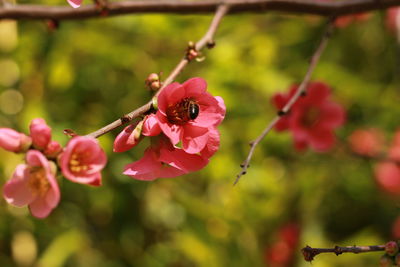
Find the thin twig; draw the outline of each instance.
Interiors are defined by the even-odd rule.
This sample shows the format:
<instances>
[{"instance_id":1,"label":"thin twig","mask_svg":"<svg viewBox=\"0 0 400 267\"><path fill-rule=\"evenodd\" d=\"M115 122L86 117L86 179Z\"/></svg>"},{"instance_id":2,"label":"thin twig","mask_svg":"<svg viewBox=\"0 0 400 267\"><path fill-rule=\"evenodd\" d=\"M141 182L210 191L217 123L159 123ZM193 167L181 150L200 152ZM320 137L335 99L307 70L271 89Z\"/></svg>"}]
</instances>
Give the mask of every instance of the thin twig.
<instances>
[{"instance_id":1,"label":"thin twig","mask_svg":"<svg viewBox=\"0 0 400 267\"><path fill-rule=\"evenodd\" d=\"M324 50L331 35L334 27L333 23L334 19L331 19L326 28L319 45L315 51L310 61L309 67L303 80L297 89L295 93L289 100L284 107L283 107L262 132L254 141L250 142L251 147L247 157L244 162L240 165L242 169L240 173L237 176L234 185L238 182L241 177L242 176L247 173L247 170L255 149L260 142L272 129L280 119L283 116L288 113L291 108L305 91L310 80L312 74L318 62L321 55Z\"/></svg>"},{"instance_id":2,"label":"thin twig","mask_svg":"<svg viewBox=\"0 0 400 267\"><path fill-rule=\"evenodd\" d=\"M152 107L152 101L150 101L144 105L125 115L119 119L107 125L100 129L87 135L96 138L122 125L127 123L149 111ZM213 37L222 19L227 13L229 9L229 5L223 4L217 7L214 17L206 33L196 44L195 49L198 51L202 50L207 44L213 44ZM168 85L172 83L190 61L185 55L178 64L165 80L162 86L155 96L156 96Z\"/></svg>"},{"instance_id":3,"label":"thin twig","mask_svg":"<svg viewBox=\"0 0 400 267\"><path fill-rule=\"evenodd\" d=\"M0 19L41 19L68 20L107 16L114 16L126 14L141 13L178 13L182 14L209 13L213 12L220 4L225 3L231 5L230 13L277 11L308 14L315 14L325 16L337 16L388 8L394 6L400 5L400 0L358 0L336 1L296 0L209 0L195 1L175 0L148 0L144 1L119 1L107 3L107 13L102 12L97 5L84 5L77 9L73 9L66 4L62 6L34 5L24 4L0 8Z\"/></svg>"},{"instance_id":4,"label":"thin twig","mask_svg":"<svg viewBox=\"0 0 400 267\"><path fill-rule=\"evenodd\" d=\"M312 248L309 246L304 247L302 250L303 255L305 260L309 262L313 260L316 255L323 253L335 253L337 256L343 253L356 253L354 254L370 252L384 251L385 249L385 245L375 245L373 246L350 246L342 247L336 246L333 248Z\"/></svg>"}]
</instances>

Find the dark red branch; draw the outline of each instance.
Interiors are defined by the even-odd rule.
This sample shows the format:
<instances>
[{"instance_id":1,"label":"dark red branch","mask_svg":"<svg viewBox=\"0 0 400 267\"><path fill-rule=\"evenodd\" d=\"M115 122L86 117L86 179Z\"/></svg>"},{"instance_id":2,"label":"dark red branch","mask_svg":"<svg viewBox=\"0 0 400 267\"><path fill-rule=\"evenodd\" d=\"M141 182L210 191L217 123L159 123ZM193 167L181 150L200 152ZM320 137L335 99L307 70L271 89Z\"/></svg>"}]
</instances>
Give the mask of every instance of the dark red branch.
<instances>
[{"instance_id":1,"label":"dark red branch","mask_svg":"<svg viewBox=\"0 0 400 267\"><path fill-rule=\"evenodd\" d=\"M361 253L372 252L381 251L385 251L385 245L376 245L372 246L350 246L342 247L336 246L333 248L312 248L309 246L304 247L302 250L303 255L305 260L309 262L313 260L316 255L323 253L333 253L337 255L337 256L343 253L354 253L356 254Z\"/></svg>"},{"instance_id":2,"label":"dark red branch","mask_svg":"<svg viewBox=\"0 0 400 267\"><path fill-rule=\"evenodd\" d=\"M218 5L225 3L231 6L229 13L255 12L278 11L294 13L315 14L325 16L336 16L387 8L393 6L400 5L400 0L357 0L335 1L297 0L212 0L193 1L173 0L149 0L147 1L127 1L107 2L107 13L104 13L96 4L84 5L78 9L74 9L65 4L65 6L30 5L26 4L16 5L8 5L0 8L0 19L8 18L11 19L55 19L59 20L74 19L80 19L138 13L178 13L183 14L206 13L210 13L214 12Z\"/></svg>"}]
</instances>

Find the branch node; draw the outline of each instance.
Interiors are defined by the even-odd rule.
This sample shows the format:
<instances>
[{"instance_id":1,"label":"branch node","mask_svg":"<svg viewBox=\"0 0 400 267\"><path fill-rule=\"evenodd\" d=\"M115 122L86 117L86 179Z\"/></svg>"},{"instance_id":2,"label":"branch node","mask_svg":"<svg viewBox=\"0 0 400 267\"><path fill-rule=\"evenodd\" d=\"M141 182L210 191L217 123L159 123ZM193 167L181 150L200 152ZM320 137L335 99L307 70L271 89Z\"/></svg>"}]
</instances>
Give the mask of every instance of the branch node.
<instances>
[{"instance_id":1,"label":"branch node","mask_svg":"<svg viewBox=\"0 0 400 267\"><path fill-rule=\"evenodd\" d=\"M277 113L278 116L281 117L287 114L288 113L283 110L279 110Z\"/></svg>"},{"instance_id":2,"label":"branch node","mask_svg":"<svg viewBox=\"0 0 400 267\"><path fill-rule=\"evenodd\" d=\"M206 45L208 49L211 49L215 47L216 43L215 41L211 40L209 41L208 41Z\"/></svg>"},{"instance_id":3,"label":"branch node","mask_svg":"<svg viewBox=\"0 0 400 267\"><path fill-rule=\"evenodd\" d=\"M186 51L185 57L189 62L200 57L201 55L201 54L196 48L196 44L194 42L190 41L188 44Z\"/></svg>"},{"instance_id":4,"label":"branch node","mask_svg":"<svg viewBox=\"0 0 400 267\"><path fill-rule=\"evenodd\" d=\"M122 124L126 124L127 123L131 120L129 116L127 115L125 115L120 118Z\"/></svg>"}]
</instances>

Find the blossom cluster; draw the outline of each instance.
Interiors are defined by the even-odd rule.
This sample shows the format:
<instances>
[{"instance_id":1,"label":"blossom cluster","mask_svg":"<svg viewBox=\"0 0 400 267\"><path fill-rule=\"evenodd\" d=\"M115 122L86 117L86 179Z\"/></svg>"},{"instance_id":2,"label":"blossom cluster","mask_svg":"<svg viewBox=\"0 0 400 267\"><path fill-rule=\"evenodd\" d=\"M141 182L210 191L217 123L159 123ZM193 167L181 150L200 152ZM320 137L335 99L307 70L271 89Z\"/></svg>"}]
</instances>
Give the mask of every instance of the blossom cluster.
<instances>
[{"instance_id":1,"label":"blossom cluster","mask_svg":"<svg viewBox=\"0 0 400 267\"><path fill-rule=\"evenodd\" d=\"M175 82L165 87L157 97L157 108L155 112L147 115L140 122L125 127L115 140L114 145L114 152L123 152L135 147L146 135L150 140L150 146L145 150L143 158L127 165L123 173L138 180L153 180L157 178L169 178L200 170L208 164L210 158L218 150L220 142L220 136L216 127L221 123L224 118L226 109L223 99L217 96L215 97L206 91L208 84L201 78L192 78L181 84Z\"/></svg>"},{"instance_id":2,"label":"blossom cluster","mask_svg":"<svg viewBox=\"0 0 400 267\"><path fill-rule=\"evenodd\" d=\"M325 152L331 148L335 143L335 139L334 130L345 122L345 112L342 106L334 102L330 99L331 91L327 85L321 82L313 82L309 84L305 94L294 104L288 114L284 114L275 126L276 131L283 131L287 130L292 133L294 141L294 145L297 150L303 150L310 146L310 147L319 152ZM280 110L284 107L293 96L298 88L296 84L289 89L289 92L284 94L280 93L274 95L272 99L273 104Z\"/></svg>"},{"instance_id":3,"label":"blossom cluster","mask_svg":"<svg viewBox=\"0 0 400 267\"><path fill-rule=\"evenodd\" d=\"M106 156L104 152L100 147L96 139L90 137L78 136L72 138L64 149L58 142L51 139L51 129L42 118L38 118L31 121L29 128L30 132L29 136L8 128L0 128L0 147L10 152L21 153L25 153L25 163L17 166L13 174L11 179L7 181L3 188L3 195L6 201L10 204L20 207L28 205L32 215L38 218L42 218L47 217L54 208L59 204L60 198L60 191L56 177L58 169L66 178L73 182L96 186L101 185L101 171L106 163Z\"/></svg>"}]
</instances>

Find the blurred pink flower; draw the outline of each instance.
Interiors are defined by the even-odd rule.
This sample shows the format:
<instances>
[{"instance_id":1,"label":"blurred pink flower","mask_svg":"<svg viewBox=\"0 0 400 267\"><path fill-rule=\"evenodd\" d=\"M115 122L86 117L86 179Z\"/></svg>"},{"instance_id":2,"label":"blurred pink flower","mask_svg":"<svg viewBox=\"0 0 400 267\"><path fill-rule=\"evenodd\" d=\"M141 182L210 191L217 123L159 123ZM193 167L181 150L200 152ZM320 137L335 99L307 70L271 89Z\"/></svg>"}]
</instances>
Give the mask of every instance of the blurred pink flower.
<instances>
[{"instance_id":1,"label":"blurred pink flower","mask_svg":"<svg viewBox=\"0 0 400 267\"><path fill-rule=\"evenodd\" d=\"M396 194L396 195L400 194L400 168L397 163L391 162L384 162L377 164L374 169L375 175L375 179L380 187L385 191L392 194Z\"/></svg>"},{"instance_id":2,"label":"blurred pink flower","mask_svg":"<svg viewBox=\"0 0 400 267\"><path fill-rule=\"evenodd\" d=\"M266 266L281 267L292 266L296 256L296 248L299 242L301 230L299 224L295 223L287 223L280 228L278 232L278 236L276 242L270 246L266 248L264 254L264 258Z\"/></svg>"},{"instance_id":3,"label":"blurred pink flower","mask_svg":"<svg viewBox=\"0 0 400 267\"><path fill-rule=\"evenodd\" d=\"M355 14L342 16L337 17L334 23L336 27L341 28L347 27L350 23L358 21L359 22L365 21L369 19L371 15L370 13L359 13Z\"/></svg>"},{"instance_id":4,"label":"blurred pink flower","mask_svg":"<svg viewBox=\"0 0 400 267\"><path fill-rule=\"evenodd\" d=\"M132 148L138 144L140 142L141 138L141 131L143 123L142 121L137 124L133 124L128 126L124 128L116 138L114 142L113 149L114 152L124 152Z\"/></svg>"},{"instance_id":5,"label":"blurred pink flower","mask_svg":"<svg viewBox=\"0 0 400 267\"><path fill-rule=\"evenodd\" d=\"M67 0L67 1L73 8L77 8L80 7L80 6L82 2L82 0Z\"/></svg>"},{"instance_id":6,"label":"blurred pink flower","mask_svg":"<svg viewBox=\"0 0 400 267\"><path fill-rule=\"evenodd\" d=\"M4 197L8 203L20 207L28 205L32 215L38 218L42 218L47 217L52 210L58 205L60 198L59 188L55 176L56 168L51 166L52 163L47 160L42 153L36 150L29 150L26 155L26 160L27 164L22 164L18 165L11 179L4 185L3 192Z\"/></svg>"},{"instance_id":7,"label":"blurred pink flower","mask_svg":"<svg viewBox=\"0 0 400 267\"><path fill-rule=\"evenodd\" d=\"M399 240L400 238L400 216L398 216L395 220L392 225L392 237L397 240Z\"/></svg>"},{"instance_id":8,"label":"blurred pink flower","mask_svg":"<svg viewBox=\"0 0 400 267\"><path fill-rule=\"evenodd\" d=\"M12 129L6 128L0 128L0 147L8 151L13 152L22 152L27 150L31 144L32 142L31 138L27 136Z\"/></svg>"},{"instance_id":9,"label":"blurred pink flower","mask_svg":"<svg viewBox=\"0 0 400 267\"><path fill-rule=\"evenodd\" d=\"M399 32L400 30L400 8L398 7L393 7L386 10L386 24L387 28L395 33Z\"/></svg>"},{"instance_id":10,"label":"blurred pink flower","mask_svg":"<svg viewBox=\"0 0 400 267\"><path fill-rule=\"evenodd\" d=\"M274 129L278 131L288 130L292 132L295 148L302 151L310 145L314 150L321 152L327 151L334 145L335 141L334 129L342 125L345 120L345 112L342 106L330 100L330 88L325 84L321 82L314 82L309 84L306 95L302 97L293 105L291 110L279 120ZM272 101L279 110L283 108L296 91L298 86L295 85L290 88L289 92L285 94L279 93L273 96Z\"/></svg>"},{"instance_id":11,"label":"blurred pink flower","mask_svg":"<svg viewBox=\"0 0 400 267\"><path fill-rule=\"evenodd\" d=\"M59 161L62 172L65 177L73 182L97 186L101 185L101 171L105 166L107 159L105 154L95 138L80 136L78 136L71 139L68 143L65 149L61 155Z\"/></svg>"},{"instance_id":12,"label":"blurred pink flower","mask_svg":"<svg viewBox=\"0 0 400 267\"><path fill-rule=\"evenodd\" d=\"M163 135L161 135L153 139L153 145L147 148L142 159L127 165L123 174L130 176L135 179L149 181L158 178L170 178L179 176L187 173L196 171L201 169L207 165L211 156L218 150L219 144L219 135L216 129L211 131L209 143L199 154L190 154L181 149L174 147L170 142L168 138Z\"/></svg>"},{"instance_id":13,"label":"blurred pink flower","mask_svg":"<svg viewBox=\"0 0 400 267\"><path fill-rule=\"evenodd\" d=\"M158 126L166 136L170 139L172 144L176 145L181 142L184 151L191 154L199 153L207 144L210 137L210 130L219 125L224 118L226 109L222 97L214 97L206 91L207 85L204 79L198 78L193 78L181 84L175 82L169 85L162 90L158 97L158 110L155 117L151 116L148 117L143 134L151 136L159 135Z\"/></svg>"},{"instance_id":14,"label":"blurred pink flower","mask_svg":"<svg viewBox=\"0 0 400 267\"><path fill-rule=\"evenodd\" d=\"M348 141L350 145L351 150L356 153L360 155L372 157L378 155L382 150L384 144L384 140L382 132L377 129L365 129L363 130L356 130L349 136Z\"/></svg>"},{"instance_id":15,"label":"blurred pink flower","mask_svg":"<svg viewBox=\"0 0 400 267\"><path fill-rule=\"evenodd\" d=\"M40 118L36 118L31 121L30 126L30 135L32 139L33 146L38 149L40 150L44 150L50 142L51 140L51 129L46 123L44 119Z\"/></svg>"}]
</instances>

